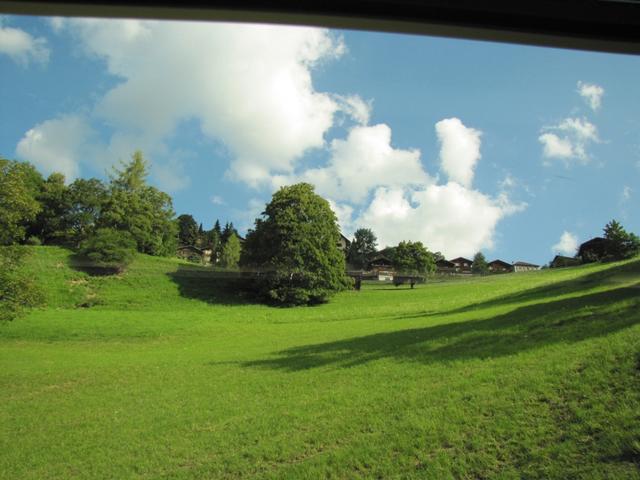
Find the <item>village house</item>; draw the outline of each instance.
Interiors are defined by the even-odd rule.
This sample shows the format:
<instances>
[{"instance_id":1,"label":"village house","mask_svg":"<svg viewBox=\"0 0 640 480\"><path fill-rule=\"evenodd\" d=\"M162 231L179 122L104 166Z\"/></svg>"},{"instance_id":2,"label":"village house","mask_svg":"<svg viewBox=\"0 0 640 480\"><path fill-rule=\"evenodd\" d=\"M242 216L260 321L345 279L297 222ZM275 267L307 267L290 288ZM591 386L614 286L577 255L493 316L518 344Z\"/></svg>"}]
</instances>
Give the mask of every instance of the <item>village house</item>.
<instances>
[{"instance_id":1,"label":"village house","mask_svg":"<svg viewBox=\"0 0 640 480\"><path fill-rule=\"evenodd\" d=\"M578 258L564 256L560 255L556 255L549 265L550 268L559 268L566 267L577 266L581 264L581 260Z\"/></svg>"},{"instance_id":2,"label":"village house","mask_svg":"<svg viewBox=\"0 0 640 480\"><path fill-rule=\"evenodd\" d=\"M473 262L472 260L462 257L458 257L449 261L454 264L455 272L458 273L465 273L471 274L471 269Z\"/></svg>"},{"instance_id":3,"label":"village house","mask_svg":"<svg viewBox=\"0 0 640 480\"><path fill-rule=\"evenodd\" d=\"M452 262L449 261L445 259L441 259L437 261L436 262L436 273L443 274L452 274L456 272L456 265Z\"/></svg>"},{"instance_id":4,"label":"village house","mask_svg":"<svg viewBox=\"0 0 640 480\"><path fill-rule=\"evenodd\" d=\"M513 263L513 270L516 272L523 272L528 271L537 270L539 269L539 265L532 264L527 262L519 261Z\"/></svg>"},{"instance_id":5,"label":"village house","mask_svg":"<svg viewBox=\"0 0 640 480\"><path fill-rule=\"evenodd\" d=\"M372 273L373 278L382 281L392 281L394 274L393 265L393 261L385 255L378 254L369 261L367 265L367 270Z\"/></svg>"},{"instance_id":6,"label":"village house","mask_svg":"<svg viewBox=\"0 0 640 480\"><path fill-rule=\"evenodd\" d=\"M213 251L207 248L203 249L196 247L192 245L182 245L177 248L176 255L177 257L182 258L189 261L201 263L205 264L210 263Z\"/></svg>"},{"instance_id":7,"label":"village house","mask_svg":"<svg viewBox=\"0 0 640 480\"><path fill-rule=\"evenodd\" d=\"M337 244L338 249L340 250L346 255L350 246L351 242L350 240L341 233L340 232L340 237Z\"/></svg>"},{"instance_id":8,"label":"village house","mask_svg":"<svg viewBox=\"0 0 640 480\"><path fill-rule=\"evenodd\" d=\"M510 264L501 260L497 259L488 263L489 272L494 273L509 273L514 271L514 267Z\"/></svg>"},{"instance_id":9,"label":"village house","mask_svg":"<svg viewBox=\"0 0 640 480\"><path fill-rule=\"evenodd\" d=\"M597 261L605 256L607 244L608 243L607 239L600 237L594 237L580 245L577 256L581 259L583 263L587 263Z\"/></svg>"}]
</instances>

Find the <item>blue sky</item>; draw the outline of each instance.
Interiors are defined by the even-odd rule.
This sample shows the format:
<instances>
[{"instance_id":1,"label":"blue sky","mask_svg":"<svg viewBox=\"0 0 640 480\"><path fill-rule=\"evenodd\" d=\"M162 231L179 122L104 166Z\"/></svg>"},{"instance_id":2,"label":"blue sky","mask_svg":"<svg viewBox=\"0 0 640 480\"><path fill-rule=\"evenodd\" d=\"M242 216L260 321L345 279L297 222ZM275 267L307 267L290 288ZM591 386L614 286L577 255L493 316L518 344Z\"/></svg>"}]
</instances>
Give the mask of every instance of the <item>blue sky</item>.
<instances>
[{"instance_id":1,"label":"blue sky","mask_svg":"<svg viewBox=\"0 0 640 480\"><path fill-rule=\"evenodd\" d=\"M640 220L636 212L640 190L640 57L404 35L277 26L73 19L4 16L0 18L0 155L32 162L45 174L61 170L68 178L104 176L111 166L140 148L152 163L151 182L173 196L176 213L190 213L207 228L216 220L232 222L245 232L278 186L308 180L332 204L345 234L350 235L357 227L372 227L382 246L415 239L451 258L482 250L488 258L546 263L557 253L572 254L578 243L598 234L609 219L618 218L629 231L640 232Z\"/></svg>"}]
</instances>

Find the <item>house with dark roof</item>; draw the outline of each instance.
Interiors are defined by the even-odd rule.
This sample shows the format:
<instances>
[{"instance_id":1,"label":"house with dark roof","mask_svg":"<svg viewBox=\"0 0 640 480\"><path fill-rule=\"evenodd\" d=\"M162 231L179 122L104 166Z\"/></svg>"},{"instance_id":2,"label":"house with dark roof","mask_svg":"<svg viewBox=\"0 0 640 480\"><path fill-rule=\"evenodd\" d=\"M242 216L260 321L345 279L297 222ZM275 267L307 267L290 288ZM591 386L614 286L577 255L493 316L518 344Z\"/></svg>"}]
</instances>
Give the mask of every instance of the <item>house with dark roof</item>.
<instances>
[{"instance_id":1,"label":"house with dark roof","mask_svg":"<svg viewBox=\"0 0 640 480\"><path fill-rule=\"evenodd\" d=\"M514 271L513 265L501 260L497 259L488 263L488 268L490 273L509 273Z\"/></svg>"},{"instance_id":2,"label":"house with dark roof","mask_svg":"<svg viewBox=\"0 0 640 480\"><path fill-rule=\"evenodd\" d=\"M345 236L341 233L337 244L339 250L341 250L346 255L351 244L351 241Z\"/></svg>"},{"instance_id":3,"label":"house with dark roof","mask_svg":"<svg viewBox=\"0 0 640 480\"><path fill-rule=\"evenodd\" d=\"M473 262L472 260L462 257L459 257L449 260L449 262L453 263L455 267L455 273L471 273L471 269Z\"/></svg>"},{"instance_id":4,"label":"house with dark roof","mask_svg":"<svg viewBox=\"0 0 640 480\"><path fill-rule=\"evenodd\" d=\"M443 274L450 274L455 273L456 269L456 265L452 262L449 261L445 259L441 259L437 261L436 262L436 273Z\"/></svg>"},{"instance_id":5,"label":"house with dark roof","mask_svg":"<svg viewBox=\"0 0 640 480\"><path fill-rule=\"evenodd\" d=\"M207 263L211 262L212 253L213 253L212 249L207 249L209 248L202 249L192 245L182 245L177 248L176 252L176 256L180 258L194 262L203 263Z\"/></svg>"},{"instance_id":6,"label":"house with dark roof","mask_svg":"<svg viewBox=\"0 0 640 480\"><path fill-rule=\"evenodd\" d=\"M561 268L566 267L577 266L582 263L580 258L570 257L560 255L556 255L549 265L550 268Z\"/></svg>"},{"instance_id":7,"label":"house with dark roof","mask_svg":"<svg viewBox=\"0 0 640 480\"><path fill-rule=\"evenodd\" d=\"M577 256L581 259L583 263L588 263L597 261L601 259L605 256L608 244L608 240L602 237L594 237L580 245Z\"/></svg>"},{"instance_id":8,"label":"house with dark roof","mask_svg":"<svg viewBox=\"0 0 640 480\"><path fill-rule=\"evenodd\" d=\"M513 263L513 270L516 272L523 272L528 271L537 270L541 267L538 265L522 261L518 261Z\"/></svg>"},{"instance_id":9,"label":"house with dark roof","mask_svg":"<svg viewBox=\"0 0 640 480\"><path fill-rule=\"evenodd\" d=\"M388 257L382 254L378 253L367 263L367 270L372 274L375 279L382 281L388 281L392 280L395 273L393 266L393 261Z\"/></svg>"}]
</instances>

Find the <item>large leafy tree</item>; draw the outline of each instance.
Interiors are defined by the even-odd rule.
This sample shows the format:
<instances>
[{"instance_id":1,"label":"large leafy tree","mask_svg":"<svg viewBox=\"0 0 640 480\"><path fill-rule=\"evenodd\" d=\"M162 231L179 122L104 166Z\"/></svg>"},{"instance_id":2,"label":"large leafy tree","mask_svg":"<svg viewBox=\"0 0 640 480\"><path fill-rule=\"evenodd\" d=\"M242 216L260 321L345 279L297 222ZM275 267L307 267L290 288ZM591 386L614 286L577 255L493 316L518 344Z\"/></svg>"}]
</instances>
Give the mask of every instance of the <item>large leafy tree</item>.
<instances>
[{"instance_id":1,"label":"large leafy tree","mask_svg":"<svg viewBox=\"0 0 640 480\"><path fill-rule=\"evenodd\" d=\"M472 267L472 273L477 274L484 275L488 273L489 269L488 264L484 255L482 252L477 252L474 257Z\"/></svg>"},{"instance_id":2,"label":"large leafy tree","mask_svg":"<svg viewBox=\"0 0 640 480\"><path fill-rule=\"evenodd\" d=\"M605 249L606 249L605 257L615 260L630 258L640 253L640 240L636 234L627 232L621 224L614 219L607 223L604 229L604 237L607 241Z\"/></svg>"},{"instance_id":3,"label":"large leafy tree","mask_svg":"<svg viewBox=\"0 0 640 480\"><path fill-rule=\"evenodd\" d=\"M95 233L103 209L108 197L108 193L107 188L103 182L94 178L89 179L77 179L69 185L67 192L69 209L66 213L66 226L68 230L68 239L72 244L77 245Z\"/></svg>"},{"instance_id":4,"label":"large leafy tree","mask_svg":"<svg viewBox=\"0 0 640 480\"><path fill-rule=\"evenodd\" d=\"M41 188L43 180L41 176L33 166L29 164L5 159L0 157L0 245L10 245L21 241L25 238L26 226L34 220L41 208L36 198Z\"/></svg>"},{"instance_id":5,"label":"large leafy tree","mask_svg":"<svg viewBox=\"0 0 640 480\"><path fill-rule=\"evenodd\" d=\"M337 246L339 231L336 218L327 201L315 193L312 184L300 183L283 187L275 193L260 218L256 219L254 229L248 232L242 253L241 265L258 270L263 274L258 277L258 292L270 300L281 305L310 304L324 302L335 292L345 288L350 284L345 272L345 259Z\"/></svg>"},{"instance_id":6,"label":"large leafy tree","mask_svg":"<svg viewBox=\"0 0 640 480\"><path fill-rule=\"evenodd\" d=\"M70 235L68 221L68 214L71 209L70 198L64 175L56 172L51 174L41 185L41 189L37 197L41 207L34 221L30 225L28 229L28 236L36 236L44 243L64 243Z\"/></svg>"},{"instance_id":7,"label":"large leafy tree","mask_svg":"<svg viewBox=\"0 0 640 480\"><path fill-rule=\"evenodd\" d=\"M359 228L354 234L354 238L349 248L348 255L348 262L357 268L364 268L367 262L374 253L375 255L377 244L377 238L371 229L365 228Z\"/></svg>"},{"instance_id":8,"label":"large leafy tree","mask_svg":"<svg viewBox=\"0 0 640 480\"><path fill-rule=\"evenodd\" d=\"M187 214L183 214L177 217L178 231L178 240L180 244L187 245L195 245L198 238L198 225L192 215Z\"/></svg>"},{"instance_id":9,"label":"large leafy tree","mask_svg":"<svg viewBox=\"0 0 640 480\"><path fill-rule=\"evenodd\" d=\"M435 272L435 262L433 254L427 250L421 242L401 241L393 252L393 256L394 266L399 273L413 275L426 275Z\"/></svg>"},{"instance_id":10,"label":"large leafy tree","mask_svg":"<svg viewBox=\"0 0 640 480\"><path fill-rule=\"evenodd\" d=\"M153 255L170 255L175 253L177 238L177 226L173 218L174 214L171 197L167 194L151 186L147 185L148 165L141 152L136 150L129 163L123 165L121 169L114 169L114 173L111 178L109 198L105 205L101 220L101 226L129 232L136 243L138 251Z\"/></svg>"}]
</instances>

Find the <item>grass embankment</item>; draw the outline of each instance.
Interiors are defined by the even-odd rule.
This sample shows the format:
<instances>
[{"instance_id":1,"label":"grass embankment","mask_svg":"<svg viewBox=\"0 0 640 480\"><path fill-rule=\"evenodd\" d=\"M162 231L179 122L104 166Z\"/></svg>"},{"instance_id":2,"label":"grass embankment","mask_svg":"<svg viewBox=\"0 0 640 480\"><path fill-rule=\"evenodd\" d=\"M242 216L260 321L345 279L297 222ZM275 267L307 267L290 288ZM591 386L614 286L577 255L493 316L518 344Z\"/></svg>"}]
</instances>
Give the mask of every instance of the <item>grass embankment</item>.
<instances>
[{"instance_id":1,"label":"grass embankment","mask_svg":"<svg viewBox=\"0 0 640 480\"><path fill-rule=\"evenodd\" d=\"M324 306L278 310L222 293L202 270L177 261L139 256L127 274L117 277L94 277L70 267L65 249L36 248L29 267L45 286L47 306L9 324L0 325L0 478L17 479L77 478L355 478L640 478L640 261L482 278L409 287L367 285L361 292L344 292Z\"/></svg>"}]
</instances>

